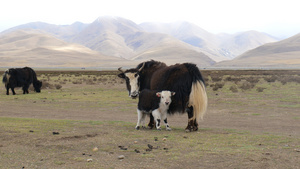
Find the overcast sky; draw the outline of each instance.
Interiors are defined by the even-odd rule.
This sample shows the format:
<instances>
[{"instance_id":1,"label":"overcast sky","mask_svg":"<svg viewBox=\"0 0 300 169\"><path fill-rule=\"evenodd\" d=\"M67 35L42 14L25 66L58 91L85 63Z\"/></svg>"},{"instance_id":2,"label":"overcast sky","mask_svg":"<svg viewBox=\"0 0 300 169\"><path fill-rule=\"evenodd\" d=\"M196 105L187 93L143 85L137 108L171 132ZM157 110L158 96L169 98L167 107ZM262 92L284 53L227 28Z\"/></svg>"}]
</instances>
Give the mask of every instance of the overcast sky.
<instances>
[{"instance_id":1,"label":"overcast sky","mask_svg":"<svg viewBox=\"0 0 300 169\"><path fill-rule=\"evenodd\" d=\"M300 0L104 0L18 0L2 0L0 3L0 32L12 27L31 22L41 21L52 24L63 25L68 25L78 21L89 24L101 16L119 16L133 21L138 24L145 22L164 22L187 21L195 24L211 33L218 33L222 32L229 33L233 33L250 30L256 30L261 32L265 32L278 37L287 36L291 36L300 32Z\"/></svg>"}]
</instances>

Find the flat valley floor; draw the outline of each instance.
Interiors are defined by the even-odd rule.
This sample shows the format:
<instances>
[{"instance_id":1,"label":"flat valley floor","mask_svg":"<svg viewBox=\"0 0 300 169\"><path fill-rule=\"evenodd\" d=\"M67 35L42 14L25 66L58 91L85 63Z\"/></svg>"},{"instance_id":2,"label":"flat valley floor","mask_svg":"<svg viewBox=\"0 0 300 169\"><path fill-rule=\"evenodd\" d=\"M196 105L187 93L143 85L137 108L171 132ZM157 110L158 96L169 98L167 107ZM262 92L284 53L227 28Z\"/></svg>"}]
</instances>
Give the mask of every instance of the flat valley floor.
<instances>
[{"instance_id":1,"label":"flat valley floor","mask_svg":"<svg viewBox=\"0 0 300 169\"><path fill-rule=\"evenodd\" d=\"M124 82L115 75L119 72L79 71L37 71L38 79L43 81L43 88L41 93L31 92L24 96L20 88L16 90L17 95L5 95L4 83L1 88L0 99L0 168L144 168L299 168L300 164L300 70L274 70L270 71L254 70L233 71L211 70L202 71L206 84L209 103L207 113L199 126L199 131L188 133L184 131L187 124L187 114L180 114L167 117L172 131L158 131L154 129L134 130L137 119L136 106L138 101L129 98Z\"/></svg>"}]
</instances>

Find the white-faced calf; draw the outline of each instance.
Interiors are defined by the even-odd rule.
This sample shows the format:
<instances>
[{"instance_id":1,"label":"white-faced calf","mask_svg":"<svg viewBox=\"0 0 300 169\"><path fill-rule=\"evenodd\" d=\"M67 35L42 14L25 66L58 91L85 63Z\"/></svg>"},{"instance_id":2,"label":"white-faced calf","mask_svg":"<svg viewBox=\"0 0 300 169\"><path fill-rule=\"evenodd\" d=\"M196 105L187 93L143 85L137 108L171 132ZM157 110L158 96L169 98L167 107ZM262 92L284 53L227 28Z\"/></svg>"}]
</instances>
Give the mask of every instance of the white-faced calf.
<instances>
[{"instance_id":1,"label":"white-faced calf","mask_svg":"<svg viewBox=\"0 0 300 169\"><path fill-rule=\"evenodd\" d=\"M159 92L152 90L145 89L140 92L139 96L138 109L137 107L138 119L137 124L135 128L139 131L140 125L141 123L143 128L145 128L145 119L146 115L152 114L156 123L156 128L161 131L160 122L161 124L161 119L163 120L166 127L166 130L171 130L167 122L167 112L172 101L171 97L176 94L174 93L176 92L167 91L163 91Z\"/></svg>"}]
</instances>

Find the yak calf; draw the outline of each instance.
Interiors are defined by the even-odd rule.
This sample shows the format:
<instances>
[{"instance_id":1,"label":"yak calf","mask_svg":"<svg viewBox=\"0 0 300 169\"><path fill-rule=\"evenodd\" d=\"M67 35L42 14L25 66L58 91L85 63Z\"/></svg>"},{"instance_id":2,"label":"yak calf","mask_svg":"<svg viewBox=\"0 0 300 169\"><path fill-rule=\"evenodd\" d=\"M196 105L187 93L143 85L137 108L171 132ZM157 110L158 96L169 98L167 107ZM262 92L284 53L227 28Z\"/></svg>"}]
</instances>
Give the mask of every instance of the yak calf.
<instances>
[{"instance_id":1,"label":"yak calf","mask_svg":"<svg viewBox=\"0 0 300 169\"><path fill-rule=\"evenodd\" d=\"M138 109L137 107L138 119L137 124L135 128L136 128L138 131L140 127L140 123L142 123L142 128L145 128L145 116L148 115L152 114L156 123L156 126L157 130L161 130L160 123L161 119L163 119L166 127L166 130L171 130L167 122L167 112L172 101L171 97L176 94L174 93L176 92L167 91L163 91L159 92L154 90L145 89L140 92L139 96Z\"/></svg>"}]
</instances>

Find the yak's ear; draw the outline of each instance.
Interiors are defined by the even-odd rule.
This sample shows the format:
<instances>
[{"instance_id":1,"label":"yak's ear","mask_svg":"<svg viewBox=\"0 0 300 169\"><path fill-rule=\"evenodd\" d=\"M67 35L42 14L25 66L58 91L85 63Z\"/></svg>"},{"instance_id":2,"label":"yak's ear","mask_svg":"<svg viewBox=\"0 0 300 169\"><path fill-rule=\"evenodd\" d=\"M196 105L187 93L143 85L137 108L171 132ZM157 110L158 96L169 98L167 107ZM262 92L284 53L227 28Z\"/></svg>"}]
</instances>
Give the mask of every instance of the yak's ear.
<instances>
[{"instance_id":1,"label":"yak's ear","mask_svg":"<svg viewBox=\"0 0 300 169\"><path fill-rule=\"evenodd\" d=\"M173 97L176 93L175 92L171 92L171 94Z\"/></svg>"},{"instance_id":2,"label":"yak's ear","mask_svg":"<svg viewBox=\"0 0 300 169\"><path fill-rule=\"evenodd\" d=\"M121 73L117 75L119 76L117 77L121 78L125 78L125 74L123 73Z\"/></svg>"},{"instance_id":3,"label":"yak's ear","mask_svg":"<svg viewBox=\"0 0 300 169\"><path fill-rule=\"evenodd\" d=\"M161 92L157 92L156 95L157 97L161 97Z\"/></svg>"}]
</instances>

